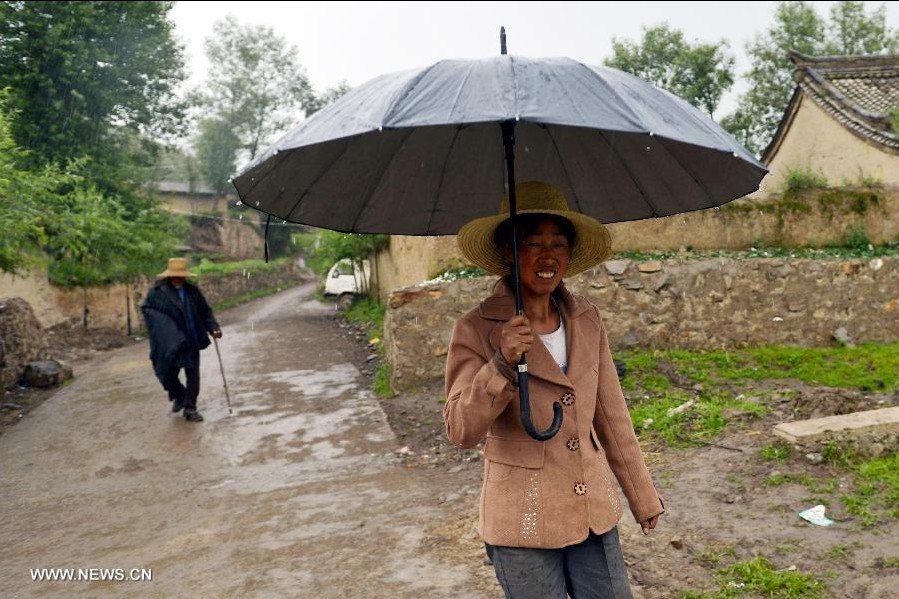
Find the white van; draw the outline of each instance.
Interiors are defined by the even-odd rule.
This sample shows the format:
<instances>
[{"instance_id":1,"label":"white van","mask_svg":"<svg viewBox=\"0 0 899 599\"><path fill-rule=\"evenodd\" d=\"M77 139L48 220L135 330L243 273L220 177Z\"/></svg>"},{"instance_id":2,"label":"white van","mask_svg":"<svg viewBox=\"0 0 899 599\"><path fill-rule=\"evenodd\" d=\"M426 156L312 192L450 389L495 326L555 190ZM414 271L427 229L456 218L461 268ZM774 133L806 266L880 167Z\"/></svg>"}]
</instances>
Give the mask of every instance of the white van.
<instances>
[{"instance_id":1,"label":"white van","mask_svg":"<svg viewBox=\"0 0 899 599\"><path fill-rule=\"evenodd\" d=\"M350 306L356 296L367 292L370 284L370 270L367 262L363 262L364 266L354 265L350 259L342 259L334 264L329 270L327 274L323 293L325 297L338 297L338 307L344 310Z\"/></svg>"}]
</instances>

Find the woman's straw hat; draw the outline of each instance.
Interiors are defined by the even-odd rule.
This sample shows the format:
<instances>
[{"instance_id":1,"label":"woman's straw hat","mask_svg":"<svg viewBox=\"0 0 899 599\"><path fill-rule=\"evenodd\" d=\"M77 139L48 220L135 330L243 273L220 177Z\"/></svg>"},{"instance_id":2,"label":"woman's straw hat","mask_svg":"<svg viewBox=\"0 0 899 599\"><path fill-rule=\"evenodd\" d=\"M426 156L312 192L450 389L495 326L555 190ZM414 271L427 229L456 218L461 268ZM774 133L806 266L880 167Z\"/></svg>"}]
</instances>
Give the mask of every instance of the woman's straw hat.
<instances>
[{"instance_id":1,"label":"woman's straw hat","mask_svg":"<svg viewBox=\"0 0 899 599\"><path fill-rule=\"evenodd\" d=\"M610 253L611 239L605 226L596 219L568 209L567 202L562 192L547 183L531 181L516 184L516 201L518 214L534 213L560 216L571 222L576 232L576 239L570 254L570 262L565 275L575 275L605 260ZM458 233L457 242L462 253L469 262L494 275L508 275L512 266L504 259L503 248L497 247L494 235L498 226L509 219L509 201L506 193L498 215L476 219L463 226Z\"/></svg>"},{"instance_id":2,"label":"woman's straw hat","mask_svg":"<svg viewBox=\"0 0 899 599\"><path fill-rule=\"evenodd\" d=\"M161 277L188 277L197 276L187 270L187 260L184 258L170 258L168 261L167 269L156 276Z\"/></svg>"}]
</instances>

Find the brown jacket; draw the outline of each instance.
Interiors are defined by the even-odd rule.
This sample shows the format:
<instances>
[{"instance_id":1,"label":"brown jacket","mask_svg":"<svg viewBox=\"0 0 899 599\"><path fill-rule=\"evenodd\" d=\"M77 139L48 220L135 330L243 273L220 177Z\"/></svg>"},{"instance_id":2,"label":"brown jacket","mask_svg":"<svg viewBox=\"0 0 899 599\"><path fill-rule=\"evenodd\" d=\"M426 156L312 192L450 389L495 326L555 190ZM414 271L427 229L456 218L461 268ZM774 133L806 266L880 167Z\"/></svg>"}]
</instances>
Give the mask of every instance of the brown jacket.
<instances>
[{"instance_id":1,"label":"brown jacket","mask_svg":"<svg viewBox=\"0 0 899 599\"><path fill-rule=\"evenodd\" d=\"M559 548L583 541L591 530L599 535L615 527L622 513L612 475L618 480L637 523L664 512L663 505L655 489L638 444L610 352L606 332L597 308L584 298L571 294L561 284L556 293L567 336L568 370L563 373L538 337L527 355L531 409L535 427L540 431L550 427L554 400L563 403L564 419L559 434L545 442L533 440L521 426L517 386L505 375L511 374L498 355L501 325L514 315L514 297L506 285L500 282L495 293L456 322L448 354L444 416L449 439L458 446L469 449L485 438L485 475L480 504L479 532L486 543L505 547Z\"/></svg>"}]
</instances>

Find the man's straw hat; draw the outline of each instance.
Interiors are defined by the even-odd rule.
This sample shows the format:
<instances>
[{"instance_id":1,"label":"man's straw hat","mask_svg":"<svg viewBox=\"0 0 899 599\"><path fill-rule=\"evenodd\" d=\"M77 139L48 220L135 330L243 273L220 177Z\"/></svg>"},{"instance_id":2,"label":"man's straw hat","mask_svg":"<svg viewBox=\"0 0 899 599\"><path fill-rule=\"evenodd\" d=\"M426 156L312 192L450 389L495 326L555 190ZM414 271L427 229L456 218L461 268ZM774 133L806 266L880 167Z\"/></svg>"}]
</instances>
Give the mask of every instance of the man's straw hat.
<instances>
[{"instance_id":1,"label":"man's straw hat","mask_svg":"<svg viewBox=\"0 0 899 599\"><path fill-rule=\"evenodd\" d=\"M170 258L168 261L167 269L156 276L161 277L188 277L197 276L187 270L188 261L184 258Z\"/></svg>"},{"instance_id":2,"label":"man's straw hat","mask_svg":"<svg viewBox=\"0 0 899 599\"><path fill-rule=\"evenodd\" d=\"M517 214L545 214L559 216L571 222L576 232L576 239L570 253L570 262L565 275L575 275L605 260L610 253L611 239L605 226L596 219L568 209L567 202L562 192L547 183L532 181L516 184ZM509 201L506 193L498 215L474 220L463 226L458 233L457 242L462 253L469 262L494 275L508 275L512 266L504 259L503 248L497 247L494 235L498 226L509 219Z\"/></svg>"}]
</instances>

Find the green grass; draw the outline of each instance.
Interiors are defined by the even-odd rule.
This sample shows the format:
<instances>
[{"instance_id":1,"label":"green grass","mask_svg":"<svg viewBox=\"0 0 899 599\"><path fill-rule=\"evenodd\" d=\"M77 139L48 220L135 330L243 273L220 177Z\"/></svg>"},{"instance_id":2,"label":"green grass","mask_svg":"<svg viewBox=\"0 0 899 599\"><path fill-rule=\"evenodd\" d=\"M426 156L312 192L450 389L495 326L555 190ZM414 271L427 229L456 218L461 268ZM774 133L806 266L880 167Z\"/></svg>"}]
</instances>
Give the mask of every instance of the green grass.
<instances>
[{"instance_id":1,"label":"green grass","mask_svg":"<svg viewBox=\"0 0 899 599\"><path fill-rule=\"evenodd\" d=\"M215 312L219 312L256 299L277 293L283 290L286 286L280 285L273 286L254 290L241 295L229 298L220 302L216 302L212 307Z\"/></svg>"},{"instance_id":2,"label":"green grass","mask_svg":"<svg viewBox=\"0 0 899 599\"><path fill-rule=\"evenodd\" d=\"M372 298L365 297L356 300L344 313L344 317L350 322L365 329L370 343L377 351L382 360L378 366L373 380L372 391L377 397L389 398L395 396L390 386L390 368L384 357L384 346L382 342L386 309L386 305Z\"/></svg>"},{"instance_id":3,"label":"green grass","mask_svg":"<svg viewBox=\"0 0 899 599\"><path fill-rule=\"evenodd\" d=\"M461 279L474 278L487 276L487 272L480 268L475 266L464 266L466 267L451 268L437 275L428 282L431 283L442 283L449 282Z\"/></svg>"},{"instance_id":4,"label":"green grass","mask_svg":"<svg viewBox=\"0 0 899 599\"><path fill-rule=\"evenodd\" d=\"M899 453L860 461L848 467L854 476L854 491L841 495L840 499L848 512L859 519L862 527L871 527L888 520L899 520Z\"/></svg>"},{"instance_id":5,"label":"green grass","mask_svg":"<svg viewBox=\"0 0 899 599\"><path fill-rule=\"evenodd\" d=\"M810 504L822 504L826 506L838 498L844 509L863 529L899 520L899 454L891 454L875 458L861 459L851 447L843 447L831 441L823 449L824 463L831 469L831 474L826 476L778 474L769 475L763 482L770 487L796 483L805 487L813 494L805 501ZM836 478L846 479L844 472L851 475L851 482L842 489Z\"/></svg>"},{"instance_id":6,"label":"green grass","mask_svg":"<svg viewBox=\"0 0 899 599\"><path fill-rule=\"evenodd\" d=\"M785 178L785 186L787 192L797 192L810 189L824 189L828 187L828 181L824 173L819 170L809 168L787 168Z\"/></svg>"},{"instance_id":7,"label":"green grass","mask_svg":"<svg viewBox=\"0 0 899 599\"><path fill-rule=\"evenodd\" d=\"M722 431L728 422L726 411L746 414L751 417L758 417L766 412L767 408L758 404L734 398L724 393L701 393L694 398L684 390L675 389L656 396L644 397L633 401L630 411L633 423L638 430L649 431L663 439L671 447L691 446L704 441L710 441ZM672 413L676 409L692 399L694 404L678 413Z\"/></svg>"},{"instance_id":8,"label":"green grass","mask_svg":"<svg viewBox=\"0 0 899 599\"><path fill-rule=\"evenodd\" d=\"M753 559L738 562L720 571L722 578L744 584L743 590L757 593L764 596L774 598L813 598L823 596L825 588L823 584L810 575L798 572L780 571L775 569L769 560L763 557L757 557Z\"/></svg>"},{"instance_id":9,"label":"green grass","mask_svg":"<svg viewBox=\"0 0 899 599\"><path fill-rule=\"evenodd\" d=\"M756 247L743 250L690 250L683 252L674 250L658 251L622 251L614 253L612 259L630 259L639 261L676 259L683 260L707 260L717 258L728 258L738 260L765 258L781 258L827 260L869 259L878 257L899 255L899 244L893 242L880 245L868 245L861 236L850 230L844 237L843 244L823 247L788 247L766 246L759 242Z\"/></svg>"},{"instance_id":10,"label":"green grass","mask_svg":"<svg viewBox=\"0 0 899 599\"><path fill-rule=\"evenodd\" d=\"M373 391L377 397L389 398L394 396L389 383L389 366L386 362L382 362L378 367L375 373L373 384Z\"/></svg>"},{"instance_id":11,"label":"green grass","mask_svg":"<svg viewBox=\"0 0 899 599\"><path fill-rule=\"evenodd\" d=\"M758 596L776 599L815 599L825 596L826 585L814 577L806 573L777 570L766 557L757 557L750 560L739 561L728 566L721 568L716 576L719 584L719 590L710 593L688 591L682 592L683 599L724 599L743 596Z\"/></svg>"},{"instance_id":12,"label":"green grass","mask_svg":"<svg viewBox=\"0 0 899 599\"><path fill-rule=\"evenodd\" d=\"M790 446L784 443L774 443L763 446L760 451L760 454L763 460L768 461L786 462L789 459L791 450Z\"/></svg>"},{"instance_id":13,"label":"green grass","mask_svg":"<svg viewBox=\"0 0 899 599\"><path fill-rule=\"evenodd\" d=\"M369 339L378 338L383 338L384 319L386 311L386 305L372 298L364 297L356 300L344 314L345 318L351 323L362 326L368 331Z\"/></svg>"},{"instance_id":14,"label":"green grass","mask_svg":"<svg viewBox=\"0 0 899 599\"><path fill-rule=\"evenodd\" d=\"M727 351L657 350L630 350L617 352L616 356L627 364L628 374L622 383L625 390L633 390L639 386L657 391L664 390L664 384L659 382L658 365L663 360L671 363L680 375L700 384L729 382L736 383L751 381L789 379L799 380L811 384L842 388L855 388L889 393L899 390L899 342L883 344L867 344L854 347L836 347L832 348L785 346L766 346ZM648 386L642 386L645 379Z\"/></svg>"},{"instance_id":15,"label":"green grass","mask_svg":"<svg viewBox=\"0 0 899 599\"><path fill-rule=\"evenodd\" d=\"M190 270L197 275L200 280L206 275L218 276L234 272L246 272L251 274L256 273L277 271L289 264L292 258L288 257L284 257L269 261L267 264L264 260L248 260L232 262L213 262L202 258L200 264L190 267Z\"/></svg>"},{"instance_id":16,"label":"green grass","mask_svg":"<svg viewBox=\"0 0 899 599\"><path fill-rule=\"evenodd\" d=\"M799 552L803 549L801 542L797 541L788 541L786 542L777 544L775 547L775 552L779 555L788 555L793 554Z\"/></svg>"},{"instance_id":17,"label":"green grass","mask_svg":"<svg viewBox=\"0 0 899 599\"><path fill-rule=\"evenodd\" d=\"M765 392L757 393L751 400L727 391L750 381L800 380L810 384L844 388L874 389L882 393L896 392L899 386L899 343L833 348L813 348L772 346L731 351L639 350L620 351L616 355L628 366L622 385L628 395L632 420L641 437L671 447L685 447L713 443L727 425L763 416L768 409ZM778 473L767 477L763 483L768 486L801 485L809 491L808 502L830 507L837 501L858 527L868 528L899 519L899 457L892 455L863 461L851 445L844 446L830 441L821 451L828 475ZM791 459L790 447L782 443L771 443L761 448L759 454L764 461L788 464ZM852 482L843 489L836 483L842 473L850 473ZM688 403L692 404L676 413L676 409Z\"/></svg>"},{"instance_id":18,"label":"green grass","mask_svg":"<svg viewBox=\"0 0 899 599\"><path fill-rule=\"evenodd\" d=\"M826 559L837 561L846 561L849 557L854 548L852 545L837 544L832 546L823 554Z\"/></svg>"},{"instance_id":19,"label":"green grass","mask_svg":"<svg viewBox=\"0 0 899 599\"><path fill-rule=\"evenodd\" d=\"M700 560L712 566L716 567L720 565L727 559L736 559L737 555L736 550L733 546L728 545L720 546L714 546L708 546L707 548L696 555Z\"/></svg>"}]
</instances>

